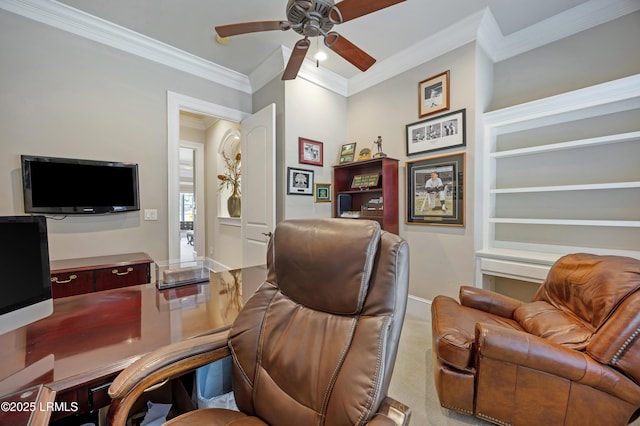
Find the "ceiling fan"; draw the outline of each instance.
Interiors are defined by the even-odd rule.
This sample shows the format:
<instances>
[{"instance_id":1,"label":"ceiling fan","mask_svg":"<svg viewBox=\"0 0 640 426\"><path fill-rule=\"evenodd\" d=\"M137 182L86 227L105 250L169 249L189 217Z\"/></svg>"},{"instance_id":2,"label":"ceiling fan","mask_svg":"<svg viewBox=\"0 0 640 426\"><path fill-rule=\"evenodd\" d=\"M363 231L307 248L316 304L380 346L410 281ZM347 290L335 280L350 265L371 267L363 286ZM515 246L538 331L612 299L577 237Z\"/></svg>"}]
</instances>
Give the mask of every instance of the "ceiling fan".
<instances>
[{"instance_id":1,"label":"ceiling fan","mask_svg":"<svg viewBox=\"0 0 640 426\"><path fill-rule=\"evenodd\" d=\"M214 27L220 37L228 37L237 35L257 32L277 30L286 31L291 29L305 37L296 43L283 74L282 80L290 80L295 79L311 44L308 38L323 36L324 44L339 55L362 71L365 71L374 64L376 60L364 51L336 32L332 30L333 26L405 1L406 0L342 0L336 4L334 0L288 0L286 11L287 20L263 21L239 23Z\"/></svg>"}]
</instances>

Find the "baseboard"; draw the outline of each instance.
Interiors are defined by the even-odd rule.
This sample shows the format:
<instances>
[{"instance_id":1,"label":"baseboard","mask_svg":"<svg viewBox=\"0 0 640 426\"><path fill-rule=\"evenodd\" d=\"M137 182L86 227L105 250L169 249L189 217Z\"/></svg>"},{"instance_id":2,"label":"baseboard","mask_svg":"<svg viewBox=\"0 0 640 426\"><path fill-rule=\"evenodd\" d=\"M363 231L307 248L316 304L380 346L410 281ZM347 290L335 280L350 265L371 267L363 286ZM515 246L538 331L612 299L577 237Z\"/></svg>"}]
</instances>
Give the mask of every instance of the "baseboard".
<instances>
[{"instance_id":1,"label":"baseboard","mask_svg":"<svg viewBox=\"0 0 640 426\"><path fill-rule=\"evenodd\" d=\"M406 315L407 318L420 320L425 321L430 321L431 300L426 299L415 296L409 295L407 304Z\"/></svg>"}]
</instances>

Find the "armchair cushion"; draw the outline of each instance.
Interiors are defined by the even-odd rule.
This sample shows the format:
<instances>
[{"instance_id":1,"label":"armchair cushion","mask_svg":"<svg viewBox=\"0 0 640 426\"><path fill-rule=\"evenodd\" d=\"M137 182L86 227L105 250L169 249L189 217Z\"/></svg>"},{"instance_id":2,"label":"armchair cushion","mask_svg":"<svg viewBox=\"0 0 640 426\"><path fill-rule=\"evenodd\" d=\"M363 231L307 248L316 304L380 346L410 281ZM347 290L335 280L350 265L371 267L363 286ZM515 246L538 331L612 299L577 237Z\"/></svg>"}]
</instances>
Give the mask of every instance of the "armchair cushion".
<instances>
[{"instance_id":1,"label":"armchair cushion","mask_svg":"<svg viewBox=\"0 0 640 426\"><path fill-rule=\"evenodd\" d=\"M584 322L575 317L563 311L559 310L547 302L541 301L523 304L516 309L514 313L514 318L527 332L573 349L580 350L585 349L593 333L593 329L587 327Z\"/></svg>"}]
</instances>

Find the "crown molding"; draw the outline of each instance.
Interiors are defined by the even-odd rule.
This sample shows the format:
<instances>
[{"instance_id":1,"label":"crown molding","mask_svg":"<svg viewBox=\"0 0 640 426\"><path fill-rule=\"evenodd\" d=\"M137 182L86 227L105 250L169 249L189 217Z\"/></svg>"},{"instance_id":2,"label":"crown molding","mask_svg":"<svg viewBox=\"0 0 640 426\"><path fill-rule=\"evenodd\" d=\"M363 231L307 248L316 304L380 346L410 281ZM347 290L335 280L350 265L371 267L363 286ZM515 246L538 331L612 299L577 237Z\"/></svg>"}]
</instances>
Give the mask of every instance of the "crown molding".
<instances>
[{"instance_id":1,"label":"crown molding","mask_svg":"<svg viewBox=\"0 0 640 426\"><path fill-rule=\"evenodd\" d=\"M208 80L245 93L252 94L252 89L247 76L224 67L118 25L94 16L53 0L0 0L0 8L25 17L135 55Z\"/></svg>"},{"instance_id":2,"label":"crown molding","mask_svg":"<svg viewBox=\"0 0 640 426\"><path fill-rule=\"evenodd\" d=\"M419 42L374 65L366 72L347 79L325 68L318 68L313 61L306 59L301 68L299 77L339 94L348 97L447 53L475 40L494 62L499 62L639 10L640 4L637 0L591 0L508 36L503 36L490 10L487 8L464 19L437 34ZM0 8L54 27L208 80L248 94L254 93L281 73L291 53L289 48L281 46L265 61L247 76L102 19L53 0L0 0Z\"/></svg>"},{"instance_id":3,"label":"crown molding","mask_svg":"<svg viewBox=\"0 0 640 426\"><path fill-rule=\"evenodd\" d=\"M626 15L640 10L640 2L636 0L591 0L517 32L504 36L489 8L476 13L432 36L415 44L385 60L377 63L366 72L348 79L348 96L350 96L462 46L475 40L495 63L499 62Z\"/></svg>"},{"instance_id":4,"label":"crown molding","mask_svg":"<svg viewBox=\"0 0 640 426\"><path fill-rule=\"evenodd\" d=\"M582 4L528 27L504 37L493 45L493 49L487 52L496 63L542 46L559 40L613 20L636 11L640 9L640 2L636 0L591 0Z\"/></svg>"},{"instance_id":5,"label":"crown molding","mask_svg":"<svg viewBox=\"0 0 640 426\"><path fill-rule=\"evenodd\" d=\"M376 62L368 71L350 78L348 82L348 97L415 67L475 40L477 36L477 31L485 12L484 10L474 14L439 32L405 49L382 61Z\"/></svg>"}]
</instances>

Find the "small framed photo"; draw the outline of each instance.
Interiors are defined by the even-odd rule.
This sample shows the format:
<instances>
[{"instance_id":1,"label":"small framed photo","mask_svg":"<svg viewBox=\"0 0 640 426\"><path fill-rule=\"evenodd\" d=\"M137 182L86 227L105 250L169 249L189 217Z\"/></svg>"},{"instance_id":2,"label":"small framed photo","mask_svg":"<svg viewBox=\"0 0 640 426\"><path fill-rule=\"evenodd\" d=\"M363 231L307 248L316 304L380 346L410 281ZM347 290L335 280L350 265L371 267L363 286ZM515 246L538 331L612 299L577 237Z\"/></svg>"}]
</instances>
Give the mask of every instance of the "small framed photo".
<instances>
[{"instance_id":1,"label":"small framed photo","mask_svg":"<svg viewBox=\"0 0 640 426\"><path fill-rule=\"evenodd\" d=\"M419 83L419 117L424 117L441 111L445 111L449 109L449 78L450 72L449 70L424 80Z\"/></svg>"},{"instance_id":2,"label":"small framed photo","mask_svg":"<svg viewBox=\"0 0 640 426\"><path fill-rule=\"evenodd\" d=\"M464 226L464 184L465 154L464 152L408 161L406 165L407 213L406 224L454 226Z\"/></svg>"},{"instance_id":3,"label":"small framed photo","mask_svg":"<svg viewBox=\"0 0 640 426\"><path fill-rule=\"evenodd\" d=\"M406 148L408 156L416 154L462 146L466 146L466 109L460 110L406 125Z\"/></svg>"},{"instance_id":4,"label":"small framed photo","mask_svg":"<svg viewBox=\"0 0 640 426\"><path fill-rule=\"evenodd\" d=\"M352 143L343 144L341 148L339 163L341 164L346 163L353 162L355 158L356 142Z\"/></svg>"},{"instance_id":5,"label":"small framed photo","mask_svg":"<svg viewBox=\"0 0 640 426\"><path fill-rule=\"evenodd\" d=\"M332 202L331 189L331 184L327 183L316 183L314 186L314 202L318 203L325 202Z\"/></svg>"},{"instance_id":6,"label":"small framed photo","mask_svg":"<svg viewBox=\"0 0 640 426\"><path fill-rule=\"evenodd\" d=\"M288 167L287 170L287 194L298 195L313 195L314 183L314 172L311 170L307 170Z\"/></svg>"},{"instance_id":7,"label":"small framed photo","mask_svg":"<svg viewBox=\"0 0 640 426\"><path fill-rule=\"evenodd\" d=\"M299 162L302 164L307 164L319 166L323 166L323 143L316 141L299 137Z\"/></svg>"}]
</instances>

